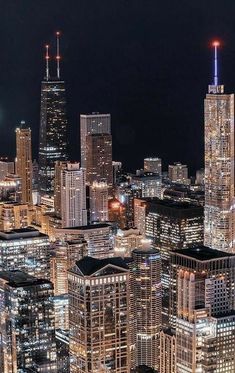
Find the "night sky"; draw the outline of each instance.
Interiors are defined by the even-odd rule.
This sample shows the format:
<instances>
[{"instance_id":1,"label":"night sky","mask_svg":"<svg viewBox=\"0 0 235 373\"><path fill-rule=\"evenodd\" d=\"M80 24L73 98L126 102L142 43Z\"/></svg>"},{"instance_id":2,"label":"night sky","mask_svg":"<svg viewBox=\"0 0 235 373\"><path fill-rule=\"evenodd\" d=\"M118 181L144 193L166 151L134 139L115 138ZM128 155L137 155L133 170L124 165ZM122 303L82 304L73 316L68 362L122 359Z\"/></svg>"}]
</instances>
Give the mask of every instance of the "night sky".
<instances>
[{"instance_id":1,"label":"night sky","mask_svg":"<svg viewBox=\"0 0 235 373\"><path fill-rule=\"evenodd\" d=\"M113 159L122 161L126 169L142 168L144 156L158 156L162 158L164 166L174 161L180 161L188 164L192 173L203 165L203 100L212 77L212 52L209 46L211 40L216 36L224 42L220 55L220 76L227 92L235 91L235 0L229 0L105 0L0 0L0 155L15 156L15 127L23 119L31 126L33 133L34 152L36 157L39 126L40 96L40 82L44 74L43 47L48 41L53 47L55 30L60 30L62 34L62 76L66 81L71 147L71 158L80 159L79 140L79 114L95 111L112 113L113 150Z\"/></svg>"}]
</instances>

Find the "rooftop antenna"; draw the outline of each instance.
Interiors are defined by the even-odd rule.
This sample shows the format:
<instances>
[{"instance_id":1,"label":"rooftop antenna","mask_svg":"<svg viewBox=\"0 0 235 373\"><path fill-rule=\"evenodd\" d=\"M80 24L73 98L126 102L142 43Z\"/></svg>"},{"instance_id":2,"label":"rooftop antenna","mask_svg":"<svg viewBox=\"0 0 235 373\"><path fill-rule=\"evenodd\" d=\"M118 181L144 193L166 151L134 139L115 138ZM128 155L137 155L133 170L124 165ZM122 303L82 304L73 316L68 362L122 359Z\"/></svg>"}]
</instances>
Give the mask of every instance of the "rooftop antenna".
<instances>
[{"instance_id":1,"label":"rooftop antenna","mask_svg":"<svg viewBox=\"0 0 235 373\"><path fill-rule=\"evenodd\" d=\"M220 42L216 40L212 43L212 44L214 48L214 85L217 86L218 86L218 59L217 52L219 45L220 47Z\"/></svg>"},{"instance_id":2,"label":"rooftop antenna","mask_svg":"<svg viewBox=\"0 0 235 373\"><path fill-rule=\"evenodd\" d=\"M49 78L49 45L47 45L45 46L46 50L46 57L45 55L46 63L46 79L48 82Z\"/></svg>"},{"instance_id":3,"label":"rooftop antenna","mask_svg":"<svg viewBox=\"0 0 235 373\"><path fill-rule=\"evenodd\" d=\"M57 62L57 78L60 79L60 61L61 57L60 54L60 33L58 30L56 33L57 50L56 60Z\"/></svg>"}]
</instances>

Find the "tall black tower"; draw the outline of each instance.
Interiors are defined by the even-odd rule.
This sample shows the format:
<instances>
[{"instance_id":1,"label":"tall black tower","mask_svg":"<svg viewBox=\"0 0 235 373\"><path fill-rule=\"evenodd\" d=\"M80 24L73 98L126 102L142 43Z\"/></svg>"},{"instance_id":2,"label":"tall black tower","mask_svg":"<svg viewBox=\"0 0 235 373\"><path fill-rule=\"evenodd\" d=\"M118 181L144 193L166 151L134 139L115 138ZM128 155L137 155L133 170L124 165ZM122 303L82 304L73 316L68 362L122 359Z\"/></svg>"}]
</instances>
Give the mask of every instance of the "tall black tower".
<instances>
[{"instance_id":1,"label":"tall black tower","mask_svg":"<svg viewBox=\"0 0 235 373\"><path fill-rule=\"evenodd\" d=\"M56 58L57 62L57 72L56 77L52 78L49 72L49 45L46 46L46 75L41 86L41 110L40 123L39 146L39 191L41 195L46 194L53 194L54 186L53 186L55 170L55 161L63 161L68 159L68 124L66 112L65 81L61 80L60 73L59 35L57 31L57 54Z\"/></svg>"}]
</instances>

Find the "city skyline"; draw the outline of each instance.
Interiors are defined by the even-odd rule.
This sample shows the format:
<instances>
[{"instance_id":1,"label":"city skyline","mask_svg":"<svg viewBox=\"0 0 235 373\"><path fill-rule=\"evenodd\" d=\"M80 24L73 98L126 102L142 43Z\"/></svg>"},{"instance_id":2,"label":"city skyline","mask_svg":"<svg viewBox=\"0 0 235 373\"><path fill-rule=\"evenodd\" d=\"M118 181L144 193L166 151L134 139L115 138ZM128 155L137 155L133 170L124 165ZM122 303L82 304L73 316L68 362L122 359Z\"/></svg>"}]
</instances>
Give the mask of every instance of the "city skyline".
<instances>
[{"instance_id":1,"label":"city skyline","mask_svg":"<svg viewBox=\"0 0 235 373\"><path fill-rule=\"evenodd\" d=\"M163 159L164 167L175 160L188 164L191 173L203 165L203 105L201 100L212 77L212 67L209 59L210 51L208 47L209 41L218 34L224 43L222 73L228 92L235 86L235 77L230 73L235 57L233 50L233 26L228 18L228 6L217 10L215 2L214 13L210 14L205 7L193 1L183 6L180 13L173 4L166 17L164 4L160 8L164 19L156 18L158 9L152 2L145 6L139 1L134 4L119 3L116 7L110 4L97 5L95 1L91 9L84 3L80 10L78 5L72 3L64 18L65 3L62 1L57 7L52 0L48 6L48 15L40 15L40 4L23 12L15 3L9 10L7 4L5 9L12 17L6 26L9 36L0 40L6 54L0 64L4 73L2 77L2 88L4 93L0 109L3 133L16 127L20 120L25 120L32 129L33 149L37 147L40 83L44 69L42 51L45 43L49 42L55 56L54 30L62 30L62 61L63 76L66 83L69 120L74 137L70 133L72 159L78 160L79 130L79 115L95 111L111 113L112 119L114 150L114 159L125 161L125 168L140 168L144 157L157 156ZM101 20L107 19L108 34L104 25L93 19L90 10L97 10ZM31 34L31 18L36 10L40 22L36 21ZM138 145L137 155L128 154L128 147ZM8 135L9 146L2 145L5 154L13 143L12 136ZM143 137L140 132L143 122L150 132ZM190 155L191 146L197 146L198 150L197 154ZM179 27L176 15L185 22L184 27ZM167 139L162 129L163 122L168 134ZM19 93L19 87L25 82L24 90ZM226 21L218 16L220 10L225 17ZM5 43L10 38L14 38L15 43ZM198 29L198 17L202 22L202 27ZM122 21L123 31L118 24L118 18ZM132 13L129 27L126 19ZM120 60L119 53L121 47L124 52ZM159 34L164 29L164 41ZM186 20L190 14L192 25ZM10 109L13 103L15 108L13 114ZM15 9L18 17L11 14ZM23 24L18 36L17 29ZM157 135L149 136L153 131ZM99 32L94 32L99 25ZM186 36L189 29L191 34ZM180 102L185 103L182 108ZM10 156L14 155L10 149Z\"/></svg>"}]
</instances>

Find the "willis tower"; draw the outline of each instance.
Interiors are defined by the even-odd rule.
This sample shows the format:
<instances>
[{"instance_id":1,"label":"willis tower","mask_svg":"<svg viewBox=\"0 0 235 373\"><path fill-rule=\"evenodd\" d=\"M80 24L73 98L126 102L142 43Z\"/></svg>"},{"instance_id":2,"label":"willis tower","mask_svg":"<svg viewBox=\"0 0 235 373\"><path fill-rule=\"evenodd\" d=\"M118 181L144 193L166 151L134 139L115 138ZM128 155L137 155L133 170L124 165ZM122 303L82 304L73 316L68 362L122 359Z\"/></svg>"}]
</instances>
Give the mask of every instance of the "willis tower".
<instances>
[{"instance_id":1,"label":"willis tower","mask_svg":"<svg viewBox=\"0 0 235 373\"><path fill-rule=\"evenodd\" d=\"M57 72L56 77L51 77L49 70L49 45L46 46L46 75L41 85L41 110L40 123L39 146L39 191L41 195L46 194L50 195L53 194L54 186L53 186L55 171L55 162L59 160L64 161L68 159L68 125L66 111L65 83L60 76L60 66L59 39L60 33L56 32L57 42L57 53L56 57L57 65Z\"/></svg>"}]
</instances>

